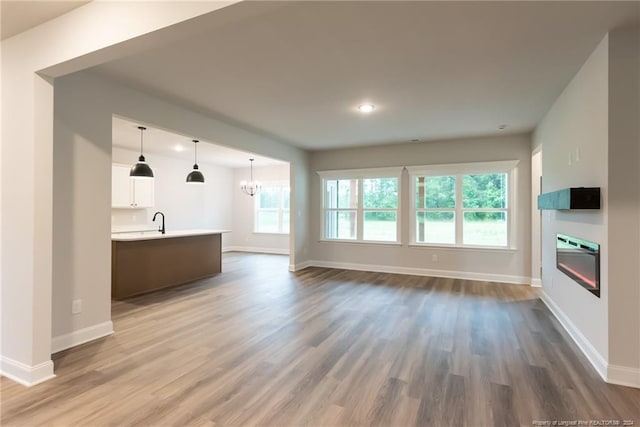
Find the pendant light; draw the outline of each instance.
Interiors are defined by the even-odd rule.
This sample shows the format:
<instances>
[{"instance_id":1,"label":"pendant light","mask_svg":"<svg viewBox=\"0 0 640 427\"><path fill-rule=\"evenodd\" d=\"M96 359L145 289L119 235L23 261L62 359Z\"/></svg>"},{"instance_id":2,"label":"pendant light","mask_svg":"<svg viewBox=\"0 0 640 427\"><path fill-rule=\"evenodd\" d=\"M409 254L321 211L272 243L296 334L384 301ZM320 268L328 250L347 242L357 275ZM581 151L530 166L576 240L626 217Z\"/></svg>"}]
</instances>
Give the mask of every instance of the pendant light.
<instances>
[{"instance_id":1,"label":"pendant light","mask_svg":"<svg viewBox=\"0 0 640 427\"><path fill-rule=\"evenodd\" d=\"M199 168L197 162L197 146L198 140L192 140L194 144L195 150L195 162L192 171L187 175L186 182L196 184L204 184L204 177L202 173L198 170Z\"/></svg>"},{"instance_id":2,"label":"pendant light","mask_svg":"<svg viewBox=\"0 0 640 427\"><path fill-rule=\"evenodd\" d=\"M138 126L138 128L141 132L141 155L139 156L138 163L134 165L131 169L130 173L130 177L137 179L146 179L154 177L153 171L146 162L143 153L143 133L146 128L142 126Z\"/></svg>"},{"instance_id":3,"label":"pendant light","mask_svg":"<svg viewBox=\"0 0 640 427\"><path fill-rule=\"evenodd\" d=\"M261 183L253 180L252 166L254 159L250 157L250 180L249 182L241 181L240 186L242 191L248 195L253 196L258 193L261 189Z\"/></svg>"}]
</instances>

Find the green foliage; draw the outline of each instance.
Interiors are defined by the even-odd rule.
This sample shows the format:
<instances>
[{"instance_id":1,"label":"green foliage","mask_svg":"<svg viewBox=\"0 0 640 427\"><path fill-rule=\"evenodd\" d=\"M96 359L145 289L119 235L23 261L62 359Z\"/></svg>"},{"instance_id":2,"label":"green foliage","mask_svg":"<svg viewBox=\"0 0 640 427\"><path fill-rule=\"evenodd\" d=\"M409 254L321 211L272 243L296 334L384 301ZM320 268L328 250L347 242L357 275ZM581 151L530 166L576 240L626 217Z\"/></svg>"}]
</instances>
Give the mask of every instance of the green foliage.
<instances>
[{"instance_id":1,"label":"green foliage","mask_svg":"<svg viewBox=\"0 0 640 427\"><path fill-rule=\"evenodd\" d=\"M330 180L326 181L326 188L325 205L329 208L338 208L342 209L347 208L353 208L357 207L358 191L357 179L341 179L339 180Z\"/></svg>"},{"instance_id":2,"label":"green foliage","mask_svg":"<svg viewBox=\"0 0 640 427\"><path fill-rule=\"evenodd\" d=\"M503 173L497 174L485 174L463 175L462 180L462 198L463 208L493 209L506 207L507 174ZM416 208L437 209L456 209L456 176L428 176L416 178ZM498 220L502 219L503 214L499 212L492 213L470 212L465 214L465 220L474 221Z\"/></svg>"},{"instance_id":3,"label":"green foliage","mask_svg":"<svg viewBox=\"0 0 640 427\"><path fill-rule=\"evenodd\" d=\"M506 208L506 182L507 176L504 172L498 174L489 174L467 175L463 176L463 208ZM503 220L504 214L500 212L467 212L465 215L465 220L470 221L488 221Z\"/></svg>"},{"instance_id":4,"label":"green foliage","mask_svg":"<svg viewBox=\"0 0 640 427\"><path fill-rule=\"evenodd\" d=\"M365 209L397 209L398 205L398 178L368 178L363 180L363 205ZM396 212L371 212L364 215L373 214L378 221L396 221Z\"/></svg>"},{"instance_id":5,"label":"green foliage","mask_svg":"<svg viewBox=\"0 0 640 427\"><path fill-rule=\"evenodd\" d=\"M416 208L455 208L455 199L456 195L455 188L456 180L455 176L430 176L426 177L418 177L416 185Z\"/></svg>"},{"instance_id":6,"label":"green foliage","mask_svg":"<svg viewBox=\"0 0 640 427\"><path fill-rule=\"evenodd\" d=\"M501 173L499 174L489 174L467 175L463 176L463 208L506 208L506 174Z\"/></svg>"},{"instance_id":7,"label":"green foliage","mask_svg":"<svg viewBox=\"0 0 640 427\"><path fill-rule=\"evenodd\" d=\"M279 188L273 187L264 187L258 195L259 197L259 208L279 208L280 194Z\"/></svg>"},{"instance_id":8,"label":"green foliage","mask_svg":"<svg viewBox=\"0 0 640 427\"><path fill-rule=\"evenodd\" d=\"M398 205L398 178L368 178L363 180L363 202L364 208L383 208L396 209Z\"/></svg>"}]
</instances>

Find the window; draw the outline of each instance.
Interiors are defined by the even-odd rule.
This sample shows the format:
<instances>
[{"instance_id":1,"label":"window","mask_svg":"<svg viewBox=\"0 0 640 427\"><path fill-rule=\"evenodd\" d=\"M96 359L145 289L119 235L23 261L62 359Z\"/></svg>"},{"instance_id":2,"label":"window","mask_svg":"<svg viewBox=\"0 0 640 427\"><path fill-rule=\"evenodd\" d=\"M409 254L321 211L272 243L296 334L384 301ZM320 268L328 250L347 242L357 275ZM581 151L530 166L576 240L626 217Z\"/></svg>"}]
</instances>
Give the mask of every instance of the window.
<instances>
[{"instance_id":1,"label":"window","mask_svg":"<svg viewBox=\"0 0 640 427\"><path fill-rule=\"evenodd\" d=\"M514 224L512 202L517 161L471 164L449 165L439 165L421 168L409 168L412 183L413 229L413 244L494 247L514 247L511 230Z\"/></svg>"},{"instance_id":2,"label":"window","mask_svg":"<svg viewBox=\"0 0 640 427\"><path fill-rule=\"evenodd\" d=\"M400 168L386 168L354 171L319 172L323 179L323 215L322 240L360 241L367 242L399 242L399 196Z\"/></svg>"},{"instance_id":3,"label":"window","mask_svg":"<svg viewBox=\"0 0 640 427\"><path fill-rule=\"evenodd\" d=\"M255 221L254 232L259 233L276 233L289 234L290 210L290 191L288 183L268 183L263 185L262 189L255 197Z\"/></svg>"}]
</instances>

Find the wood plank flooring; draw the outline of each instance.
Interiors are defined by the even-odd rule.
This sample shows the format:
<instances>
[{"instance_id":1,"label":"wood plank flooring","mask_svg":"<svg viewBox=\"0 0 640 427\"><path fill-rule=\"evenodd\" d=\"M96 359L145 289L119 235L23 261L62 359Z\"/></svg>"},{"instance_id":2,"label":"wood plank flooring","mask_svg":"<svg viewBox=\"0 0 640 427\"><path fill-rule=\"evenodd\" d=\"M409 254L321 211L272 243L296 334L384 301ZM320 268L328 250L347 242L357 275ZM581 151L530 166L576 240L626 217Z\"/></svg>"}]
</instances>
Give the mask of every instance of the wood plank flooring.
<instances>
[{"instance_id":1,"label":"wood plank flooring","mask_svg":"<svg viewBox=\"0 0 640 427\"><path fill-rule=\"evenodd\" d=\"M538 298L537 290L524 286L460 280L313 268L297 273L286 272L288 259L282 256L229 253L224 256L223 273L210 279L113 304L115 335L53 355L57 378L29 389L2 378L0 383L1 425L94 426L164 425L223 426L229 425L308 426L530 426L536 421L632 420L640 426L640 390L605 384Z\"/></svg>"}]
</instances>

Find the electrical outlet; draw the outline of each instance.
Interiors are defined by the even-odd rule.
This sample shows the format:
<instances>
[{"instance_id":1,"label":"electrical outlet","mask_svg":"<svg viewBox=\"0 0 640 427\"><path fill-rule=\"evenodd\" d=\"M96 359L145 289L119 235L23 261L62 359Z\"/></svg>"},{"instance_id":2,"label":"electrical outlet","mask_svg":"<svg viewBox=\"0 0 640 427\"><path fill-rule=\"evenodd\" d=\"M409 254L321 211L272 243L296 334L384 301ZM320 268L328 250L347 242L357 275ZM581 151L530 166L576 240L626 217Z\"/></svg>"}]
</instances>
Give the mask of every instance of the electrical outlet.
<instances>
[{"instance_id":1,"label":"electrical outlet","mask_svg":"<svg viewBox=\"0 0 640 427\"><path fill-rule=\"evenodd\" d=\"M82 301L81 299L77 299L72 301L72 314L78 314L82 312Z\"/></svg>"},{"instance_id":2,"label":"electrical outlet","mask_svg":"<svg viewBox=\"0 0 640 427\"><path fill-rule=\"evenodd\" d=\"M432 262L438 262L438 255L436 254L432 254L431 258Z\"/></svg>"}]
</instances>

